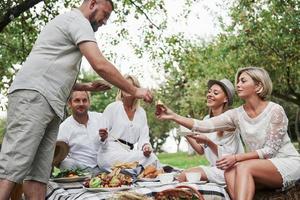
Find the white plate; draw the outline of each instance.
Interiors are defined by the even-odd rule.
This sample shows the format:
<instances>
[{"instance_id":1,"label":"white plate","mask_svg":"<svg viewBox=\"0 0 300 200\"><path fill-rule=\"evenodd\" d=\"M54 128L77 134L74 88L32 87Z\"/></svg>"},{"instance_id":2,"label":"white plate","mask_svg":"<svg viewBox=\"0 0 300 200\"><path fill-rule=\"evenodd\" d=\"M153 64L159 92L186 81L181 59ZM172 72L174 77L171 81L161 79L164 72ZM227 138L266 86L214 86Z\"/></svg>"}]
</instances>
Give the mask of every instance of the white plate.
<instances>
[{"instance_id":1,"label":"white plate","mask_svg":"<svg viewBox=\"0 0 300 200\"><path fill-rule=\"evenodd\" d=\"M93 192L112 192L117 191L128 190L133 188L133 186L130 186L124 185L120 187L117 187L103 188L104 187L100 188L102 187L96 188L89 188L85 187L84 186L85 190Z\"/></svg>"},{"instance_id":2,"label":"white plate","mask_svg":"<svg viewBox=\"0 0 300 200\"><path fill-rule=\"evenodd\" d=\"M184 185L185 184L203 184L208 182L206 181L197 181L195 182L183 182L179 183Z\"/></svg>"},{"instance_id":3,"label":"white plate","mask_svg":"<svg viewBox=\"0 0 300 200\"><path fill-rule=\"evenodd\" d=\"M159 181L158 177L154 178L139 178L138 181L145 182L158 182Z\"/></svg>"},{"instance_id":4,"label":"white plate","mask_svg":"<svg viewBox=\"0 0 300 200\"><path fill-rule=\"evenodd\" d=\"M176 184L178 183L178 181L174 181L170 183L153 182L137 182L136 184L141 187L157 187L165 185Z\"/></svg>"},{"instance_id":5,"label":"white plate","mask_svg":"<svg viewBox=\"0 0 300 200\"><path fill-rule=\"evenodd\" d=\"M91 175L87 175L83 176L80 176L70 177L54 178L49 179L49 181L58 182L66 183L69 182L75 182L82 181L88 178L91 178Z\"/></svg>"}]
</instances>

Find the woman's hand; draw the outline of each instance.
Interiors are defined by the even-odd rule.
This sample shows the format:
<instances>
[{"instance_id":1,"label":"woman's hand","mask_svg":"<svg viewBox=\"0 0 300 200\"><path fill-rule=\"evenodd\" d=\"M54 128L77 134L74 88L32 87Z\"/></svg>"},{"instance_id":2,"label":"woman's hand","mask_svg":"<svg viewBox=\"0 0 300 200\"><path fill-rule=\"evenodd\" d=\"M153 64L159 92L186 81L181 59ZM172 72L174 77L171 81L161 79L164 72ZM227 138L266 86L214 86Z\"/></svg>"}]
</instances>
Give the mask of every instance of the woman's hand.
<instances>
[{"instance_id":1,"label":"woman's hand","mask_svg":"<svg viewBox=\"0 0 300 200\"><path fill-rule=\"evenodd\" d=\"M156 110L155 114L158 119L163 120L170 120L175 118L176 114L175 112L174 112L166 106L162 104L158 104L157 106L156 104Z\"/></svg>"},{"instance_id":2,"label":"woman's hand","mask_svg":"<svg viewBox=\"0 0 300 200\"><path fill-rule=\"evenodd\" d=\"M208 140L209 140L208 137L203 134L194 134L196 135L191 135L185 136L193 139L198 143L201 144L207 144Z\"/></svg>"},{"instance_id":3,"label":"woman's hand","mask_svg":"<svg viewBox=\"0 0 300 200\"><path fill-rule=\"evenodd\" d=\"M103 129L99 129L99 135L101 139L102 143L103 142L107 139L108 135L107 128L101 128Z\"/></svg>"},{"instance_id":4,"label":"woman's hand","mask_svg":"<svg viewBox=\"0 0 300 200\"><path fill-rule=\"evenodd\" d=\"M231 167L237 162L236 157L236 155L226 155L224 156L220 159L217 161L216 162L216 166L220 169L225 170Z\"/></svg>"},{"instance_id":5,"label":"woman's hand","mask_svg":"<svg viewBox=\"0 0 300 200\"><path fill-rule=\"evenodd\" d=\"M151 148L150 144L145 144L142 149L143 151L143 153L145 157L149 157L152 152L152 146Z\"/></svg>"}]
</instances>

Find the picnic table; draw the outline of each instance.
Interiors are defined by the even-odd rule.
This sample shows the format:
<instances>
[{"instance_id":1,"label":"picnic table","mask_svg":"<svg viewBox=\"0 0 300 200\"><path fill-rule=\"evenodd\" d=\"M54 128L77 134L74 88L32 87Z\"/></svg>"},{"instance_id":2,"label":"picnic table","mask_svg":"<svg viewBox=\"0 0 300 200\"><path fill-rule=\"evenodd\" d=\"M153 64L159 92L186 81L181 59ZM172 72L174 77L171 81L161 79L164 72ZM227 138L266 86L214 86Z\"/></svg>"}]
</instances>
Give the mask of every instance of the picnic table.
<instances>
[{"instance_id":1,"label":"picnic table","mask_svg":"<svg viewBox=\"0 0 300 200\"><path fill-rule=\"evenodd\" d=\"M108 199L114 195L114 192L94 192L88 191L81 186L83 185L79 182L67 183L58 183L49 181L47 188L47 193L46 200L56 200L60 199L61 200L65 199L72 200L97 200ZM135 184L132 189L128 190L134 192L141 194L154 197L156 193L164 190L174 188L178 185L182 185L183 184L191 186L197 189L203 196L207 200L230 200L230 198L226 191L224 187L213 183L175 183L170 184L150 187L141 187Z\"/></svg>"}]
</instances>

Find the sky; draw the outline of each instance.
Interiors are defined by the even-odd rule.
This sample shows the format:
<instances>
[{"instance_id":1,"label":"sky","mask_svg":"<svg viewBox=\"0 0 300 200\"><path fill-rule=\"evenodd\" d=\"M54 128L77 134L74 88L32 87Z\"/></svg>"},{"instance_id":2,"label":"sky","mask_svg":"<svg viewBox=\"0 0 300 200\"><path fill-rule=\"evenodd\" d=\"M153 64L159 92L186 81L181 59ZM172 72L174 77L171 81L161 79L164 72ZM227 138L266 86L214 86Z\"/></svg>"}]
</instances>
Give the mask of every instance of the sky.
<instances>
[{"instance_id":1,"label":"sky","mask_svg":"<svg viewBox=\"0 0 300 200\"><path fill-rule=\"evenodd\" d=\"M229 22L226 9L217 6L218 4L222 4L223 0L202 0L198 3L194 5L191 12L186 20L181 20L178 16L179 11L183 10L182 0L165 0L166 7L168 14L168 23L167 28L163 33L167 35L173 33L183 32L187 38L200 38L203 40L208 41L215 37L221 30L218 22L217 17L221 16ZM118 45L112 46L107 42L109 37L114 37L117 28L115 24L111 23L115 16L112 14L111 18L105 26L99 28L98 32L96 34L97 41L100 49L105 51L103 52L113 52L118 56L113 62L122 74L130 73L138 76L143 87L156 88L163 82L165 81L163 76L153 68L153 64L150 59L145 56L141 59L136 56L127 41L121 41ZM139 23L146 23L142 20L134 20L128 19L125 25L133 37L137 37L140 33L138 29ZM82 68L85 70L91 70L91 68L86 60L83 58ZM7 100L6 96L0 94L0 105L6 104ZM6 116L6 112L0 110L0 117ZM132 66L136 67L134 71L132 70Z\"/></svg>"},{"instance_id":2,"label":"sky","mask_svg":"<svg viewBox=\"0 0 300 200\"><path fill-rule=\"evenodd\" d=\"M187 38L200 38L201 40L208 41L214 38L221 30L217 17L221 16L229 22L226 9L216 6L224 1L218 0L203 0L193 6L192 10L187 19L187 21L177 15L182 11L183 3L185 1L179 0L165 0L168 17L167 29L164 30L164 36L176 33L183 32ZM105 26L99 28L98 32L96 34L97 41L100 49L106 52L114 52L117 56L116 60L112 61L122 74L129 73L137 75L143 87L157 88L165 79L161 75L161 71L157 72L152 63L151 59L147 58L147 54L143 55L143 58L138 58L134 53L127 40L125 40L114 46L104 42L109 38L117 37L116 32L117 27L112 22L115 16L112 14L111 18ZM128 16L129 18L124 26L129 30L130 34L138 40L138 36L142 31L137 29L144 23L150 23L143 19L137 20ZM84 58L83 65L83 69L92 69ZM132 70L132 66L136 67L134 71Z\"/></svg>"}]
</instances>

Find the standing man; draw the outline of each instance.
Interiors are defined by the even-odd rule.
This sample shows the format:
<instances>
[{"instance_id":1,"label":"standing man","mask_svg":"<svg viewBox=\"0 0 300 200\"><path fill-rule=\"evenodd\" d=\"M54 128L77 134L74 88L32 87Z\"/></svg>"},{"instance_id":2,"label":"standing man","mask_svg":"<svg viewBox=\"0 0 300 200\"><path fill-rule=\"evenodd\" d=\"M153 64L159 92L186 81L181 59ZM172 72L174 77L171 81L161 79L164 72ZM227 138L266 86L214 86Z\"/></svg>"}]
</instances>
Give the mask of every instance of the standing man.
<instances>
[{"instance_id":1,"label":"standing man","mask_svg":"<svg viewBox=\"0 0 300 200\"><path fill-rule=\"evenodd\" d=\"M99 129L103 128L108 126L106 120L101 113L94 112L88 111L90 107L90 97L87 91L72 91L68 103L69 107L72 112L72 116L70 116L60 125L57 140L65 142L69 145L69 153L67 157L60 163L60 168L65 169L71 169L80 168L85 169L94 174L98 174L100 170L97 164L97 153L99 148L101 144L100 142Z\"/></svg>"},{"instance_id":2,"label":"standing man","mask_svg":"<svg viewBox=\"0 0 300 200\"><path fill-rule=\"evenodd\" d=\"M94 33L100 26L106 23L113 9L113 4L111 0L84 0L80 7L69 12L58 16L47 24L40 34L33 48L16 77L10 88L8 98L7 129L3 142L0 157L0 200L7 200L15 184L24 182L23 187L26 198L39 200L45 199L46 187L51 170L51 166L59 124L64 116L64 108L71 90L87 90L94 91L104 89L98 84L75 84L79 72L82 55L86 57L94 70L102 77L109 82L123 90L138 98L143 98L145 101L152 102L152 96L149 90L137 88L127 82L118 71L101 53L97 45Z\"/></svg>"}]
</instances>

